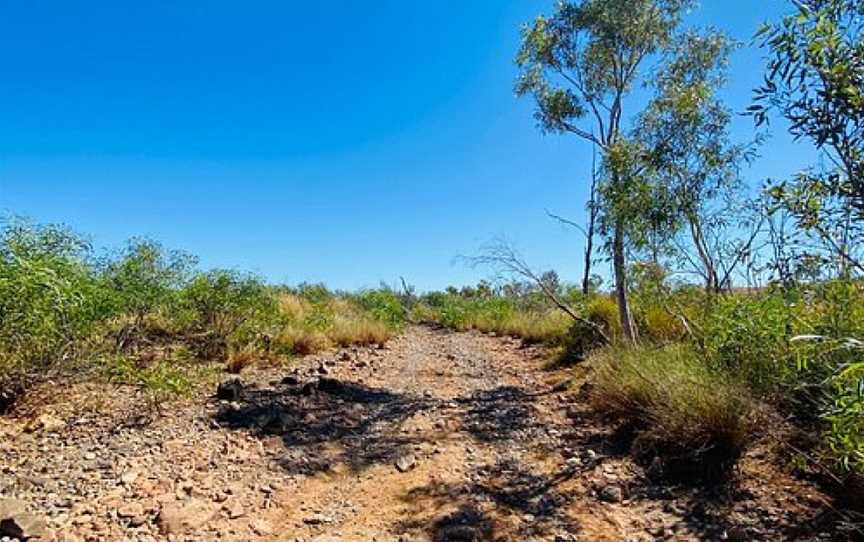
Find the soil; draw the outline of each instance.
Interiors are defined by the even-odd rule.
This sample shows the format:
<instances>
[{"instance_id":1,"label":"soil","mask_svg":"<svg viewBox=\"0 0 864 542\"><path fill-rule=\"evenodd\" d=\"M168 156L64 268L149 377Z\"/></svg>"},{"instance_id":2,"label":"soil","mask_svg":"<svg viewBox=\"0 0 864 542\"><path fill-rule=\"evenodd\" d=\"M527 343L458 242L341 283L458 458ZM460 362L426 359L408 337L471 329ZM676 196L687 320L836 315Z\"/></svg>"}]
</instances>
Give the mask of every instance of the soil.
<instances>
[{"instance_id":1,"label":"soil","mask_svg":"<svg viewBox=\"0 0 864 542\"><path fill-rule=\"evenodd\" d=\"M655 479L649 466L636 465L616 437L616 428L591 411L579 369L549 368L550 352L507 337L412 327L383 348L353 348L305 358L288 368L251 369L218 395L210 384L191 397L153 411L139 389L93 382L47 384L0 421L0 497L19 500L46 523L45 540L176 541L459 541L826 540L844 537L829 499L813 484L795 477L766 444L748 451L728 482L706 489Z\"/></svg>"}]
</instances>

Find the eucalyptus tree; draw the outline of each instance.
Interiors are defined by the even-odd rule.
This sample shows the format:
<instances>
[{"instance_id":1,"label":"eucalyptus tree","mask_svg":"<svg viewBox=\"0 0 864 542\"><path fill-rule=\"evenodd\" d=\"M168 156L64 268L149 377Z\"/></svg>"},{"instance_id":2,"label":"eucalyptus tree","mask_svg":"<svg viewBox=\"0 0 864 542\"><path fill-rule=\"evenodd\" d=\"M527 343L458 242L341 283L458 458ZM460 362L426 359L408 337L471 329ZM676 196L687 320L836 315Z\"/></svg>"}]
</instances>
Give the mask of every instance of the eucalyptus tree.
<instances>
[{"instance_id":1,"label":"eucalyptus tree","mask_svg":"<svg viewBox=\"0 0 864 542\"><path fill-rule=\"evenodd\" d=\"M675 33L684 12L691 4L691 0L583 0L579 2L559 1L551 17L541 16L523 28L522 41L516 60L521 72L516 84L516 94L533 96L536 103L536 118L541 129L549 133L572 134L597 146L602 155L604 174L600 193L601 231L606 234L612 259L621 327L627 339L636 341L636 330L628 298L626 253L633 206L630 196L641 181L642 167L638 165L623 125L627 120L626 102L633 89L645 80L642 68L653 59L660 57L672 47Z\"/></svg>"},{"instance_id":2,"label":"eucalyptus tree","mask_svg":"<svg viewBox=\"0 0 864 542\"><path fill-rule=\"evenodd\" d=\"M655 95L637 121L633 137L643 149L640 155L650 164L650 183L654 204L645 208L654 218L649 223L658 228L683 268L701 276L707 292L717 292L730 285L732 274L757 237L753 232L759 229L757 214L749 212L739 172L752 153L753 145L731 144L729 134L732 112L716 95L725 82L728 60L733 44L724 33L712 30L705 33L687 32L677 39L666 64L651 83Z\"/></svg>"},{"instance_id":3,"label":"eucalyptus tree","mask_svg":"<svg viewBox=\"0 0 864 542\"><path fill-rule=\"evenodd\" d=\"M778 114L789 122L789 130L795 139L810 140L828 161L827 165L802 172L789 181L774 184L771 191L776 201L792 214L806 231L817 236L838 258L845 275L853 268L864 273L864 262L853 252L863 239L861 230L864 219L864 3L860 0L795 0L792 11L779 22L766 24L757 35L770 54L764 83L756 92L755 103L749 108L758 124L767 123L772 114Z\"/></svg>"}]
</instances>

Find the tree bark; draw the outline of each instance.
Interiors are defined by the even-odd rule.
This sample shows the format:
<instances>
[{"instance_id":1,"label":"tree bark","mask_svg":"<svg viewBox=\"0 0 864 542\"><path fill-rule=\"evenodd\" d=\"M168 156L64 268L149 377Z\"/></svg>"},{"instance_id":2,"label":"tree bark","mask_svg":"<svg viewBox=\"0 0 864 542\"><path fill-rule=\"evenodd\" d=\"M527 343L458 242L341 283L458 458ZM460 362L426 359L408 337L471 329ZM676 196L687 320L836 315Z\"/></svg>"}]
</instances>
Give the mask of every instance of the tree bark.
<instances>
[{"instance_id":1,"label":"tree bark","mask_svg":"<svg viewBox=\"0 0 864 542\"><path fill-rule=\"evenodd\" d=\"M588 205L589 215L588 225L586 233L586 244L584 262L584 273L582 283L582 293L587 297L590 293L590 286L592 261L594 236L598 211L596 203L597 183L598 179L596 162L597 148L596 143L593 148L592 161L592 176L590 192L590 197Z\"/></svg>"},{"instance_id":2,"label":"tree bark","mask_svg":"<svg viewBox=\"0 0 864 542\"><path fill-rule=\"evenodd\" d=\"M590 224L588 231L589 235L588 236L585 252L584 273L582 283L582 291L583 295L587 296L590 294L591 284L591 270L593 246L593 224Z\"/></svg>"},{"instance_id":3,"label":"tree bark","mask_svg":"<svg viewBox=\"0 0 864 542\"><path fill-rule=\"evenodd\" d=\"M720 293L721 286L716 268L707 248L700 224L697 217L690 215L688 219L690 227L692 239L697 251L698 256L702 263L705 281L706 281L705 287L707 294Z\"/></svg>"},{"instance_id":4,"label":"tree bark","mask_svg":"<svg viewBox=\"0 0 864 542\"><path fill-rule=\"evenodd\" d=\"M616 296L619 314L620 325L625 338L631 344L636 342L638 337L629 302L629 298L627 290L627 276L624 241L624 225L619 220L614 227L612 250L613 254L613 266Z\"/></svg>"}]
</instances>

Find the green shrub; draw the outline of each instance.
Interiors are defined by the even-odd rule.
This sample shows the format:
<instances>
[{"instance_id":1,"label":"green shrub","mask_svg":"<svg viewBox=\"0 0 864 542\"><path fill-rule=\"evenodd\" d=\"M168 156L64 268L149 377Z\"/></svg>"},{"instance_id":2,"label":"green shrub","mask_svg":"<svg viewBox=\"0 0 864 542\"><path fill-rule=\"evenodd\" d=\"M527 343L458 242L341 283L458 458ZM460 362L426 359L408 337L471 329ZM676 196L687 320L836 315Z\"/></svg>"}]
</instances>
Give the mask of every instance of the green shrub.
<instances>
[{"instance_id":1,"label":"green shrub","mask_svg":"<svg viewBox=\"0 0 864 542\"><path fill-rule=\"evenodd\" d=\"M199 334L199 353L205 357L226 359L230 348L242 349L264 338L262 334L272 337L280 322L279 304L271 290L255 277L227 270L215 270L199 274L179 293L179 304L184 326L191 332Z\"/></svg>"},{"instance_id":2,"label":"green shrub","mask_svg":"<svg viewBox=\"0 0 864 542\"><path fill-rule=\"evenodd\" d=\"M134 318L133 325L140 326L146 315L162 310L167 310L175 302L178 291L186 284L193 274L195 259L188 254L178 251L167 251L159 242L143 239L133 239L118 257L108 261L103 265L102 277L116 304L116 310L121 313L130 315Z\"/></svg>"},{"instance_id":3,"label":"green shrub","mask_svg":"<svg viewBox=\"0 0 864 542\"><path fill-rule=\"evenodd\" d=\"M615 299L609 295L598 295L588 299L585 308L586 318L592 322L600 326L608 336L612 339L619 337L621 333L620 324L617 305Z\"/></svg>"},{"instance_id":4,"label":"green shrub","mask_svg":"<svg viewBox=\"0 0 864 542\"><path fill-rule=\"evenodd\" d=\"M95 279L88 264L89 248L87 243L64 228L53 226L34 226L24 223L15 223L5 228L0 239L0 381L36 369L43 369L58 361L72 359L86 348L92 336L98 333L101 322L111 314L110 303Z\"/></svg>"},{"instance_id":5,"label":"green shrub","mask_svg":"<svg viewBox=\"0 0 864 542\"><path fill-rule=\"evenodd\" d=\"M704 357L718 368L734 374L760 392L772 391L782 384L796 378L796 368L790 342L793 332L792 326L795 307L790 305L779 292L770 291L752 295L736 294L718 297L707 307L703 318L698 322L699 330L698 342Z\"/></svg>"},{"instance_id":6,"label":"green shrub","mask_svg":"<svg viewBox=\"0 0 864 542\"><path fill-rule=\"evenodd\" d=\"M382 322L391 327L396 328L400 327L404 323L405 317L405 311L399 298L391 291L383 289L376 290L366 290L357 295L355 299L360 308L373 319Z\"/></svg>"}]
</instances>

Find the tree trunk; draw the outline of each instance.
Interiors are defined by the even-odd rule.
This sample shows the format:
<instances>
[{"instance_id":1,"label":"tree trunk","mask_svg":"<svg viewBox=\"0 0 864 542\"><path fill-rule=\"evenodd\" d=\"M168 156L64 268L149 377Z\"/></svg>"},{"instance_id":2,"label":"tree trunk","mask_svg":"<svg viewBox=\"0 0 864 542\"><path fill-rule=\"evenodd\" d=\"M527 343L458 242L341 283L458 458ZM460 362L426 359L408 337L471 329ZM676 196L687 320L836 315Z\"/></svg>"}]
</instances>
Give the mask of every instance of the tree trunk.
<instances>
[{"instance_id":1,"label":"tree trunk","mask_svg":"<svg viewBox=\"0 0 864 542\"><path fill-rule=\"evenodd\" d=\"M582 292L585 296L589 295L591 284L590 282L591 278L591 271L593 247L594 220L592 218L587 231L587 239L585 252L584 273L582 283Z\"/></svg>"},{"instance_id":2,"label":"tree trunk","mask_svg":"<svg viewBox=\"0 0 864 542\"><path fill-rule=\"evenodd\" d=\"M705 287L707 294L720 293L721 286L716 268L707 248L702 232L701 227L696 217L690 216L688 220L690 227L692 239L697 251L698 256L702 263L705 280L706 282Z\"/></svg>"},{"instance_id":3,"label":"tree trunk","mask_svg":"<svg viewBox=\"0 0 864 542\"><path fill-rule=\"evenodd\" d=\"M613 237L612 251L613 253L613 267L615 282L615 288L621 328L625 338L631 344L636 342L637 338L637 331L633 319L629 302L627 287L627 275L624 241L624 225L619 221L615 226Z\"/></svg>"},{"instance_id":4,"label":"tree trunk","mask_svg":"<svg viewBox=\"0 0 864 542\"><path fill-rule=\"evenodd\" d=\"M587 297L590 293L590 283L593 251L594 236L598 212L596 201L597 183L598 179L596 162L597 148L596 143L593 148L592 161L592 177L590 191L590 198L588 204L589 216L588 225L586 233L586 243L584 267L584 272L582 284L582 293Z\"/></svg>"}]
</instances>

